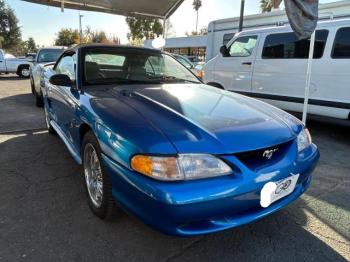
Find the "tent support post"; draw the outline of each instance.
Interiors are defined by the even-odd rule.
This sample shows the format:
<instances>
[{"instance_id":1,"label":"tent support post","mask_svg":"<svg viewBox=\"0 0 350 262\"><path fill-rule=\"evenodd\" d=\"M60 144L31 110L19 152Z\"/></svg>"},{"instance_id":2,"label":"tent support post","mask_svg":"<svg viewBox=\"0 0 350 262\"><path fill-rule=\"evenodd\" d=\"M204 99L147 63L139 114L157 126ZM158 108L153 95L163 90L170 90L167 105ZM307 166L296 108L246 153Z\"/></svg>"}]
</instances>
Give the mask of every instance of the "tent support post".
<instances>
[{"instance_id":1,"label":"tent support post","mask_svg":"<svg viewBox=\"0 0 350 262\"><path fill-rule=\"evenodd\" d=\"M308 106L309 97L311 80L312 66L314 50L315 42L315 31L314 31L311 36L310 42L309 55L307 67L306 82L304 99L303 114L302 118L302 122L306 125L307 116Z\"/></svg>"},{"instance_id":2,"label":"tent support post","mask_svg":"<svg viewBox=\"0 0 350 262\"><path fill-rule=\"evenodd\" d=\"M243 26L244 12L245 4L245 0L241 0L240 16L239 23L239 27L238 31L241 32L243 30Z\"/></svg>"},{"instance_id":3,"label":"tent support post","mask_svg":"<svg viewBox=\"0 0 350 262\"><path fill-rule=\"evenodd\" d=\"M163 38L166 39L166 18L163 18Z\"/></svg>"}]
</instances>

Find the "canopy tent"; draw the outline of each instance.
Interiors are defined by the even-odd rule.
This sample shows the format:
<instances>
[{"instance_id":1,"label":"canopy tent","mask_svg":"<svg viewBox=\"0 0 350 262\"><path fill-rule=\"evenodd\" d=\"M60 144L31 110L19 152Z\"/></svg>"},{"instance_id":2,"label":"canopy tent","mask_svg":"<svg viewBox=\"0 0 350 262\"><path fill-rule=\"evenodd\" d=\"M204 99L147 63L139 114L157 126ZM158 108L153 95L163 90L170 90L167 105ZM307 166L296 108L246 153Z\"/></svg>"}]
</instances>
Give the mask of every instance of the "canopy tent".
<instances>
[{"instance_id":1,"label":"canopy tent","mask_svg":"<svg viewBox=\"0 0 350 262\"><path fill-rule=\"evenodd\" d=\"M57 7L73 9L89 11L95 11L127 16L142 16L158 18L162 19L166 19L172 15L177 8L181 5L184 0L148 0L146 1L140 0L74 0L23 0L23 1Z\"/></svg>"}]
</instances>

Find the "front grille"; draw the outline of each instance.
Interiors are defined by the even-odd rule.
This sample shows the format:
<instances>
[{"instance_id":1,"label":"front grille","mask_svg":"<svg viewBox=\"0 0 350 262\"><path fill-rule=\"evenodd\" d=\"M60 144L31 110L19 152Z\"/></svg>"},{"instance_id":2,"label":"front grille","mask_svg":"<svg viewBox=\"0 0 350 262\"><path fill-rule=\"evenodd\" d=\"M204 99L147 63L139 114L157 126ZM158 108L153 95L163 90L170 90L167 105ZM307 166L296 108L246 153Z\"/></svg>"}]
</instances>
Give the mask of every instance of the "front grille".
<instances>
[{"instance_id":1,"label":"front grille","mask_svg":"<svg viewBox=\"0 0 350 262\"><path fill-rule=\"evenodd\" d=\"M245 165L249 168L253 170L259 169L264 167L267 166L272 165L282 160L285 156L292 143L292 141L290 141L285 143L274 146L267 148L252 151L235 154L236 157Z\"/></svg>"}]
</instances>

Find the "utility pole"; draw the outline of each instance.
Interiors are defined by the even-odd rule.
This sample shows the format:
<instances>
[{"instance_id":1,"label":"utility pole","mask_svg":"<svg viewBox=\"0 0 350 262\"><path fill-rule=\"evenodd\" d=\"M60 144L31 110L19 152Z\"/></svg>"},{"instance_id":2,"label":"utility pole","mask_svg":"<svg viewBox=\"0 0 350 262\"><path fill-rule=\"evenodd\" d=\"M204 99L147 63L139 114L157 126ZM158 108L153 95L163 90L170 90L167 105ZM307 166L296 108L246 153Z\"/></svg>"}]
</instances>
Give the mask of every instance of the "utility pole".
<instances>
[{"instance_id":1,"label":"utility pole","mask_svg":"<svg viewBox=\"0 0 350 262\"><path fill-rule=\"evenodd\" d=\"M245 0L241 0L241 5L240 14L239 27L238 31L241 32L243 28L244 11L245 4Z\"/></svg>"},{"instance_id":2,"label":"utility pole","mask_svg":"<svg viewBox=\"0 0 350 262\"><path fill-rule=\"evenodd\" d=\"M80 14L80 10L79 12L79 27L80 41L80 45L82 42L83 37L82 26L82 17L84 17L84 16Z\"/></svg>"}]
</instances>

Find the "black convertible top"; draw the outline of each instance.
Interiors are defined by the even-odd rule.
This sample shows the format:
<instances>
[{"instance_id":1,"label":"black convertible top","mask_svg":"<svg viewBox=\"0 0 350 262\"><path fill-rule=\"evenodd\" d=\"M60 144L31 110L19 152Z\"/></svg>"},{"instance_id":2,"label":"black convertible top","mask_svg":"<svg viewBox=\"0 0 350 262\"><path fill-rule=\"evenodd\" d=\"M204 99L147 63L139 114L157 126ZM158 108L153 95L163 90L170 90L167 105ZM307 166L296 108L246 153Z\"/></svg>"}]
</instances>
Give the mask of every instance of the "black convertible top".
<instances>
[{"instance_id":1,"label":"black convertible top","mask_svg":"<svg viewBox=\"0 0 350 262\"><path fill-rule=\"evenodd\" d=\"M104 44L95 43L91 44L80 44L66 50L65 53L73 52L77 52L79 50L83 51L87 50L96 49L102 50L100 49L113 49L125 51L132 51L148 53L152 54L156 53L158 54L163 53L161 50L157 49L147 48L143 47L139 47L124 45L108 44Z\"/></svg>"}]
</instances>

